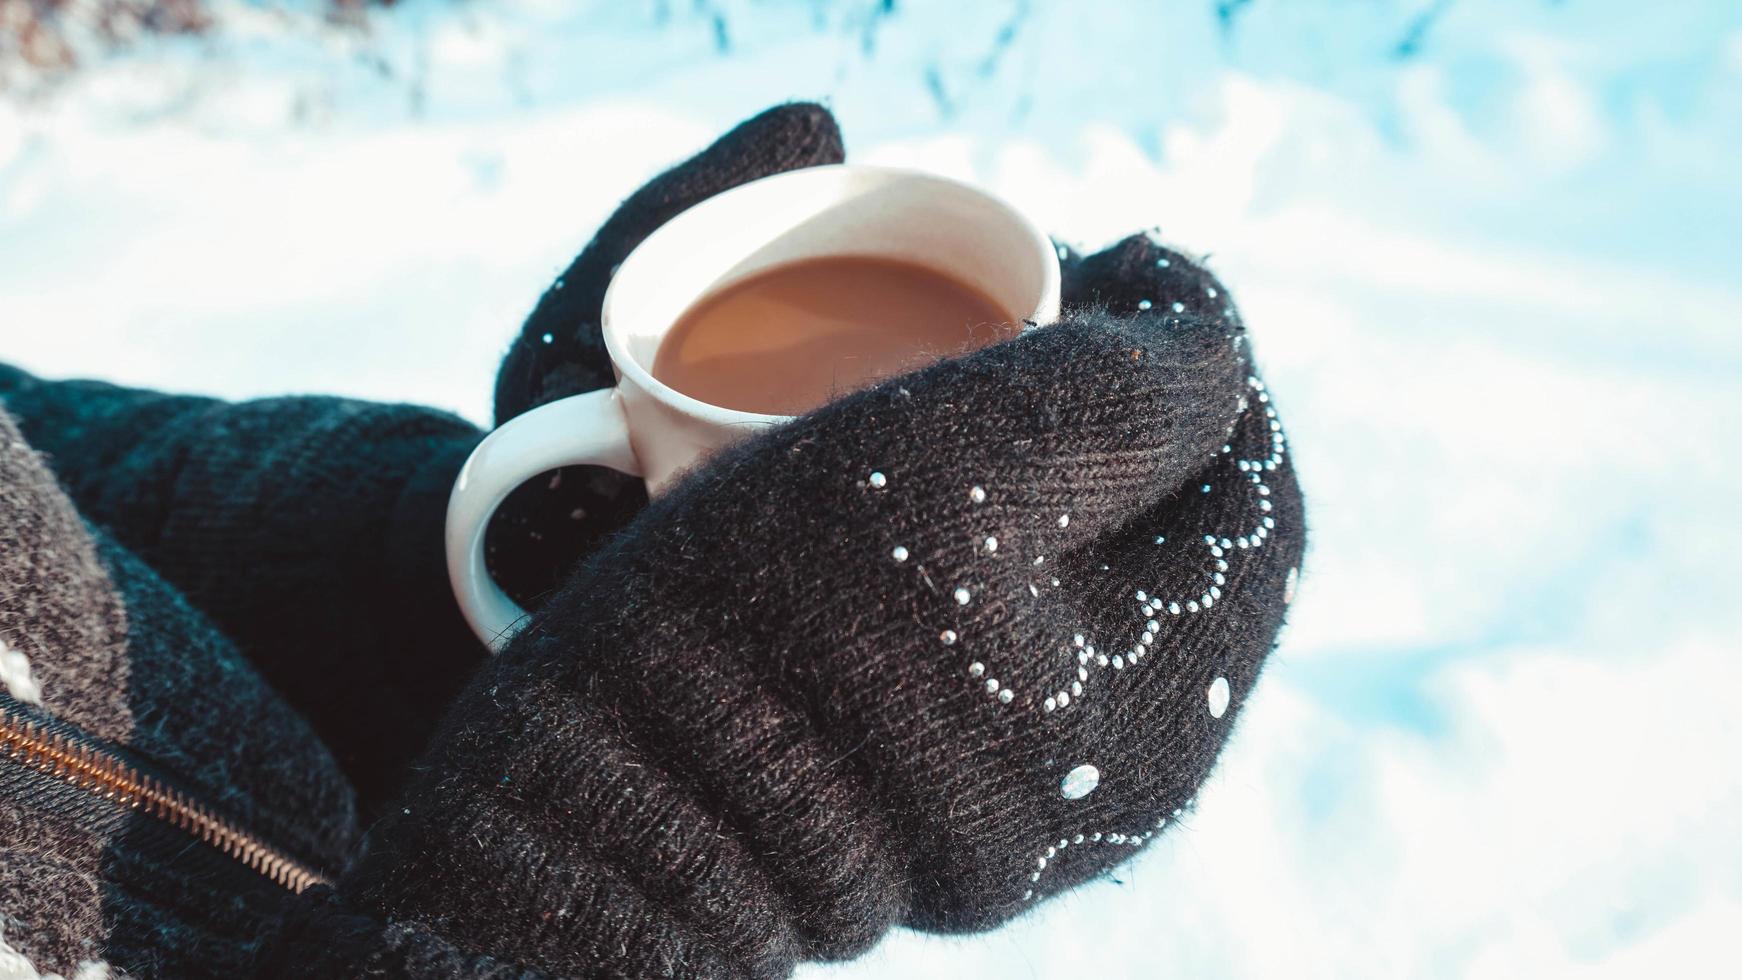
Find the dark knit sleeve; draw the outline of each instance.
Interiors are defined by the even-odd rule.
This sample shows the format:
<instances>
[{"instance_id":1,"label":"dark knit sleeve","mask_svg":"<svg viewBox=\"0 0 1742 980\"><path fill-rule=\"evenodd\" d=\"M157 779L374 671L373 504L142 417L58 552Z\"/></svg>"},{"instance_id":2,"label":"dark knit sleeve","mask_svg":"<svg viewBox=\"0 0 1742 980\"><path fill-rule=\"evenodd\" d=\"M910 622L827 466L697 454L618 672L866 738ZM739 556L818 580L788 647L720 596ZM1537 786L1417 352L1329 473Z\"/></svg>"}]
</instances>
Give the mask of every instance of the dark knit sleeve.
<instances>
[{"instance_id":1,"label":"dark knit sleeve","mask_svg":"<svg viewBox=\"0 0 1742 980\"><path fill-rule=\"evenodd\" d=\"M347 864L357 831L352 790L306 723L246 664L226 637L145 565L81 518L4 411L0 411L0 928L0 976L194 978L243 976L259 942L279 921L297 877L335 875Z\"/></svg>"},{"instance_id":2,"label":"dark knit sleeve","mask_svg":"<svg viewBox=\"0 0 1742 980\"><path fill-rule=\"evenodd\" d=\"M405 763L424 745L433 724L484 653L458 615L447 581L441 542L450 482L481 433L463 420L434 410L333 398L274 398L234 404L83 381L48 382L0 364L0 398L85 516L104 526L217 622L273 686L310 720L371 808L393 791Z\"/></svg>"}]
</instances>

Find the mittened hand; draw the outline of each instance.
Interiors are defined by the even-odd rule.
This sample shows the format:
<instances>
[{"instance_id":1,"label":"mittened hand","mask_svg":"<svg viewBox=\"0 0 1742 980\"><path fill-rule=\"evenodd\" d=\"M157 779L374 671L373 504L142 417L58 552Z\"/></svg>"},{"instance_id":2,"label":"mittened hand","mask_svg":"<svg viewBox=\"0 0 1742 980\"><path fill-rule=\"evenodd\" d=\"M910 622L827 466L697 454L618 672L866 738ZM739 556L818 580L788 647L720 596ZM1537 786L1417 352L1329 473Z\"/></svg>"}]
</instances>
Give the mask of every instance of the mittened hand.
<instances>
[{"instance_id":1,"label":"mittened hand","mask_svg":"<svg viewBox=\"0 0 1742 980\"><path fill-rule=\"evenodd\" d=\"M1207 775L1280 627L1304 544L1302 504L1280 427L1223 287L1183 256L1136 237L1070 268L1076 308L1061 323L855 394L721 455L682 482L585 563L458 701L400 809L372 830L365 858L307 923L280 940L279 957L416 974L410 964L439 961L483 975L505 963L563 976L783 976L800 960L852 957L897 924L945 932L989 928L1127 858L1164 832Z\"/></svg>"}]
</instances>

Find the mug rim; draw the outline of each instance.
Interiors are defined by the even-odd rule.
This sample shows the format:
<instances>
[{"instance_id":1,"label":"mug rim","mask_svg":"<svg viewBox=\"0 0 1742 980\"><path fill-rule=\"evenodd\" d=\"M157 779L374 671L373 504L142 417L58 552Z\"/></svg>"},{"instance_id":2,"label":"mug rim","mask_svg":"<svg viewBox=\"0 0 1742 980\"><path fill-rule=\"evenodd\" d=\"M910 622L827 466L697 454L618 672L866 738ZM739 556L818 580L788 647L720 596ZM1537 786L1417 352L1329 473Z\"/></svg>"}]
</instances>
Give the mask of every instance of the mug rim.
<instances>
[{"instance_id":1,"label":"mug rim","mask_svg":"<svg viewBox=\"0 0 1742 980\"><path fill-rule=\"evenodd\" d=\"M618 266L601 302L600 331L612 363L620 378L626 375L656 399L696 419L723 426L748 423L779 424L797 416L767 414L726 408L691 396L662 382L629 351L620 325L613 316L613 303L619 296L623 269L651 250L646 248L649 243L683 232L680 224L772 183L799 180L841 180L850 174L879 176L888 181L915 180L944 185L957 192L973 195L998 207L1025 233L1039 253L1044 277L1037 306L1019 317L1032 322L1038 316L1057 316L1062 285L1056 246L1022 210L984 188L947 176L909 167L840 163L807 167L765 176L722 191L683 210L647 235ZM661 335L676 323L665 325Z\"/></svg>"}]
</instances>

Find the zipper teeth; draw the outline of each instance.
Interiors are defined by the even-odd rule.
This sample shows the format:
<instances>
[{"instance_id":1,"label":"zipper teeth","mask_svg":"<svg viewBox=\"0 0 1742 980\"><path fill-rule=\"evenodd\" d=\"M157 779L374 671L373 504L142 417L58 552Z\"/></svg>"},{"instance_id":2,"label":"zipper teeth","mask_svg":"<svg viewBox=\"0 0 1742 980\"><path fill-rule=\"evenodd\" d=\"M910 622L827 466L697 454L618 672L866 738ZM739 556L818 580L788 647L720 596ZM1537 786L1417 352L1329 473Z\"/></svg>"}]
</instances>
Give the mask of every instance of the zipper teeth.
<instances>
[{"instance_id":1,"label":"zipper teeth","mask_svg":"<svg viewBox=\"0 0 1742 980\"><path fill-rule=\"evenodd\" d=\"M328 883L326 878L208 810L177 790L119 760L31 722L0 711L0 754L121 806L149 814L229 856L282 887L299 894L311 885Z\"/></svg>"}]
</instances>

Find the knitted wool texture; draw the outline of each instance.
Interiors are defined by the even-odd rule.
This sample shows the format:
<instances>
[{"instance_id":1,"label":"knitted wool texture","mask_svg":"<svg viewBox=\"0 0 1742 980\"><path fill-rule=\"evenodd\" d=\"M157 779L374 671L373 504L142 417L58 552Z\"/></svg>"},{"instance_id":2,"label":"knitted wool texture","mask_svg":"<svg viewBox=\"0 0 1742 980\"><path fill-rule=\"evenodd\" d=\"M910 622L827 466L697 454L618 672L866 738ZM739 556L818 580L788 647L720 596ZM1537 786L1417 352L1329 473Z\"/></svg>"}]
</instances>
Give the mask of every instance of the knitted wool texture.
<instances>
[{"instance_id":1,"label":"knitted wool texture","mask_svg":"<svg viewBox=\"0 0 1742 980\"><path fill-rule=\"evenodd\" d=\"M305 724L279 700L208 621L146 567L100 532L90 532L6 414L0 411L0 644L14 660L0 702L6 717L75 738L158 778L310 866L335 874L343 867L356 832L351 791ZM30 766L10 752L0 754L0 928L5 942L40 970L71 976L85 963L107 963L119 977L234 977L243 975L256 945L281 915L290 893L234 860L144 813Z\"/></svg>"},{"instance_id":2,"label":"knitted wool texture","mask_svg":"<svg viewBox=\"0 0 1742 980\"><path fill-rule=\"evenodd\" d=\"M989 928L1131 856L1168 827L1207 775L1280 629L1305 540L1300 495L1269 397L1252 370L1240 321L1216 281L1184 256L1137 237L1072 268L1075 311L1062 323L851 396L715 457L589 558L459 698L398 808L371 830L365 855L334 894L324 892L272 950L267 976L377 968L410 976L785 976L799 960L852 957L897 924L948 932Z\"/></svg>"},{"instance_id":3,"label":"knitted wool texture","mask_svg":"<svg viewBox=\"0 0 1742 980\"><path fill-rule=\"evenodd\" d=\"M453 476L481 434L464 421L430 409L319 397L264 399L236 404L88 382L44 382L0 364L0 397L34 446L44 451L83 515L104 526L218 624L267 680L313 724L371 810L395 790L406 762L422 749L441 713L484 653L460 618L447 582L441 543L442 516Z\"/></svg>"}]
</instances>

